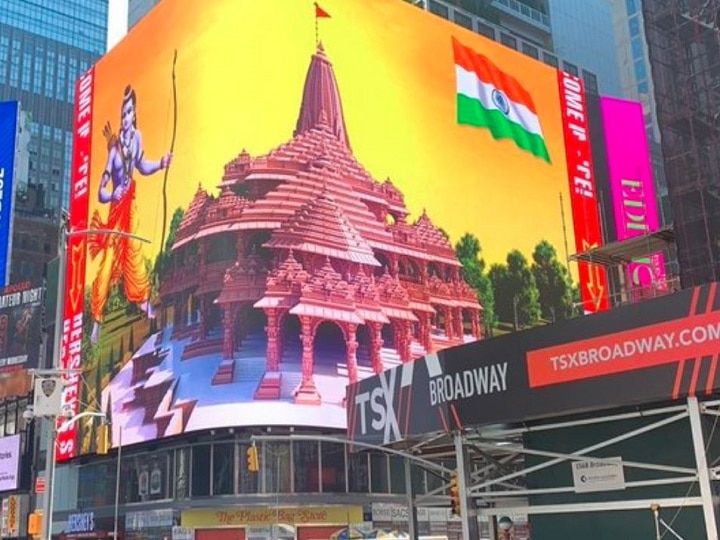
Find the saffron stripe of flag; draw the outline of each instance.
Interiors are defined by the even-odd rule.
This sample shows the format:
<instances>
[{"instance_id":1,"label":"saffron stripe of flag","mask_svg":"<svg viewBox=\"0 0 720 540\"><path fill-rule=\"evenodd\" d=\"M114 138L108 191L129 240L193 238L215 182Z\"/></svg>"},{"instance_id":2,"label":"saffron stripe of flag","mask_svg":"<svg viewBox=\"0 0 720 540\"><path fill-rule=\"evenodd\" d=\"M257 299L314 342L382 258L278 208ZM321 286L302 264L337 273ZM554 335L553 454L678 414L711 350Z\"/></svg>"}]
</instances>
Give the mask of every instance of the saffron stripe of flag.
<instances>
[{"instance_id":1,"label":"saffron stripe of flag","mask_svg":"<svg viewBox=\"0 0 720 540\"><path fill-rule=\"evenodd\" d=\"M550 157L543 136L535 105L529 92L514 78L501 70L486 57L463 45L453 37L453 44L457 89L457 123L488 129L495 139L511 139L520 148L550 163Z\"/></svg>"}]
</instances>

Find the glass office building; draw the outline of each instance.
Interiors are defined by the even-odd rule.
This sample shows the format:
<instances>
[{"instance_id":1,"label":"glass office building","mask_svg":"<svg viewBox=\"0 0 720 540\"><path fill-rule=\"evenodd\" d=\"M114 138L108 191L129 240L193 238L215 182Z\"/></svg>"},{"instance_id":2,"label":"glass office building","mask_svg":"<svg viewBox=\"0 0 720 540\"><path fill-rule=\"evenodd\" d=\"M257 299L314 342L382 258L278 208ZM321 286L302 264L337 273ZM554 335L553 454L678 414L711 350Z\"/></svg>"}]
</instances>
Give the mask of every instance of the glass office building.
<instances>
[{"instance_id":1,"label":"glass office building","mask_svg":"<svg viewBox=\"0 0 720 540\"><path fill-rule=\"evenodd\" d=\"M602 95L623 96L616 50L612 7L608 0L587 0L579 1L557 0L548 0L550 14L552 22L552 38L555 52L567 62L577 66L583 66L579 69L592 72L597 76L597 88Z\"/></svg>"},{"instance_id":2,"label":"glass office building","mask_svg":"<svg viewBox=\"0 0 720 540\"><path fill-rule=\"evenodd\" d=\"M30 164L27 178L18 180L41 194L34 210L52 218L56 216L58 209L68 201L71 159L74 91L74 81L104 53L107 33L107 0L3 0L0 12L0 100L18 100L23 111L29 113L31 119Z\"/></svg>"},{"instance_id":3,"label":"glass office building","mask_svg":"<svg viewBox=\"0 0 720 540\"><path fill-rule=\"evenodd\" d=\"M11 281L37 279L43 275L44 264L56 254L57 222L61 207L66 207L69 201L72 146L74 83L105 51L107 30L108 0L1 0L0 17L0 100L18 100L25 119L24 128L30 132L26 171L16 176L16 201L14 218Z\"/></svg>"}]
</instances>

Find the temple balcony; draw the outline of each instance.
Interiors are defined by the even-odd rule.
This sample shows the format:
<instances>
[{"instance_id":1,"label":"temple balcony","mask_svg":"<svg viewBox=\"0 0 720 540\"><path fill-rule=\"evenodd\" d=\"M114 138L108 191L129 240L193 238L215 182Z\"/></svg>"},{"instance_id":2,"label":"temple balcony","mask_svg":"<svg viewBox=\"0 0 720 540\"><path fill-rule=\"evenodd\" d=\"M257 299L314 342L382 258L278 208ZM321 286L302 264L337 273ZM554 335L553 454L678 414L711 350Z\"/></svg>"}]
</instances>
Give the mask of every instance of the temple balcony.
<instances>
[{"instance_id":1,"label":"temple balcony","mask_svg":"<svg viewBox=\"0 0 720 540\"><path fill-rule=\"evenodd\" d=\"M199 271L200 282L198 290L198 294L203 294L209 292L215 292L222 289L226 271L235 263L231 260L223 260L223 261L201 264Z\"/></svg>"},{"instance_id":2,"label":"temple balcony","mask_svg":"<svg viewBox=\"0 0 720 540\"><path fill-rule=\"evenodd\" d=\"M190 289L196 288L201 280L201 276L198 268L178 268L163 277L160 284L160 292L161 296L165 296L175 294Z\"/></svg>"}]
</instances>

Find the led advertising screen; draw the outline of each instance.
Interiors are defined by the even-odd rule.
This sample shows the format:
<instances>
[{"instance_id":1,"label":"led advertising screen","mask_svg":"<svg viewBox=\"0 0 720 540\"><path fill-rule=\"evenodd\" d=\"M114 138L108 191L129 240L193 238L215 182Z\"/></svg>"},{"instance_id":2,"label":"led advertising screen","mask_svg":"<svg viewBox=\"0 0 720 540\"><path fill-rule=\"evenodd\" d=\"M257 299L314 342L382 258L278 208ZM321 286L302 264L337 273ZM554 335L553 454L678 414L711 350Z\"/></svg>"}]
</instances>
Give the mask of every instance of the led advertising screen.
<instances>
[{"instance_id":1,"label":"led advertising screen","mask_svg":"<svg viewBox=\"0 0 720 540\"><path fill-rule=\"evenodd\" d=\"M610 187L617 240L624 240L649 233L658 229L660 222L642 104L637 102L602 96L600 103L604 132ZM636 260L627 267L627 288L631 296L639 300L644 295L655 296L657 291L667 289L664 256L661 251Z\"/></svg>"},{"instance_id":2,"label":"led advertising screen","mask_svg":"<svg viewBox=\"0 0 720 540\"><path fill-rule=\"evenodd\" d=\"M39 353L41 346L42 316L44 289L42 285L33 284L29 282L21 282L0 289L0 374L25 369L33 369L38 367Z\"/></svg>"},{"instance_id":3,"label":"led advertising screen","mask_svg":"<svg viewBox=\"0 0 720 540\"><path fill-rule=\"evenodd\" d=\"M71 224L76 233L70 240L63 365L84 372L67 380L64 403L77 412L80 401L112 418L112 445L134 443L222 426L285 425L345 429L345 385L434 351L487 336L573 316L580 304L588 311L601 310L606 300L601 274L589 267L567 269L564 244L588 247L600 238L583 89L581 81L403 2L393 0L309 2L220 0L203 4L165 0L77 83ZM90 420L60 431L58 455L64 460L95 449Z\"/></svg>"},{"instance_id":4,"label":"led advertising screen","mask_svg":"<svg viewBox=\"0 0 720 540\"><path fill-rule=\"evenodd\" d=\"M6 285L9 275L10 256L12 241L12 226L15 165L15 158L19 116L19 104L15 101L0 102L0 286Z\"/></svg>"},{"instance_id":5,"label":"led advertising screen","mask_svg":"<svg viewBox=\"0 0 720 540\"><path fill-rule=\"evenodd\" d=\"M21 446L21 435L17 435L0 437L0 492L8 491L17 489L19 484L19 473Z\"/></svg>"}]
</instances>

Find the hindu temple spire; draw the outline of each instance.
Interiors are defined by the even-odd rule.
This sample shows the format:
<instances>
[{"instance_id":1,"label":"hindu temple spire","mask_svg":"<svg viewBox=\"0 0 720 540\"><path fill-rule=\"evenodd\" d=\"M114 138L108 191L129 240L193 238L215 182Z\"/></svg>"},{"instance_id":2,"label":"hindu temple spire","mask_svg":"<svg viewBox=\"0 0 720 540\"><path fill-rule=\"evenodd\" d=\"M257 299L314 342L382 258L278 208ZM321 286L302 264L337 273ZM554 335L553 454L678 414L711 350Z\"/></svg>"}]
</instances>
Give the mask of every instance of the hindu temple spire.
<instances>
[{"instance_id":1,"label":"hindu temple spire","mask_svg":"<svg viewBox=\"0 0 720 540\"><path fill-rule=\"evenodd\" d=\"M296 136L308 130L319 127L322 122L324 128L330 130L336 138L350 148L349 140L345 124L340 95L333 68L325 53L322 43L318 43L316 52L312 57L305 80L302 102L294 134Z\"/></svg>"}]
</instances>

